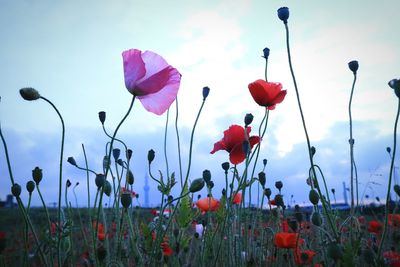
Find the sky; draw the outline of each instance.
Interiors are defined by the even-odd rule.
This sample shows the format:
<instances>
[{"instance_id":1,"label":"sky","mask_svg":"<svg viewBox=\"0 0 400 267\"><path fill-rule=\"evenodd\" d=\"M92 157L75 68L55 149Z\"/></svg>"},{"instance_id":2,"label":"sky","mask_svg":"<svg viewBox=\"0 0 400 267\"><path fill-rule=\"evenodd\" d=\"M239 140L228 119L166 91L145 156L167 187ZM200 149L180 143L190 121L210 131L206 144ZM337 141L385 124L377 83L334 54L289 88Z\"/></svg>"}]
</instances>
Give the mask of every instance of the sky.
<instances>
[{"instance_id":1,"label":"sky","mask_svg":"<svg viewBox=\"0 0 400 267\"><path fill-rule=\"evenodd\" d=\"M257 130L265 110L254 102L248 90L248 84L258 79L264 79L265 63L261 51L267 46L271 51L268 64L268 81L281 82L288 93L284 101L270 112L268 128L262 142L260 158L267 158L267 184L276 194L275 181L282 180L284 200L302 204L308 204L308 154L287 58L284 24L276 16L278 7L288 6L290 10L289 24L292 59L311 143L316 149L315 161L322 169L329 188L335 188L338 202L343 200L343 182L350 183L348 104L353 76L347 65L352 60L358 60L360 65L352 103L354 154L358 171L360 194L385 199L391 160L385 148L393 146L393 128L398 100L387 83L400 75L400 39L398 35L398 1L309 1L154 1L12 1L0 0L0 92L0 123L7 143L15 181L24 187L35 167L40 166L44 174L40 187L47 203L57 202L61 124L54 110L44 101L25 102L19 95L20 87L33 87L57 106L63 116L66 126L63 177L78 185L75 190L79 207L87 205L86 173L68 164L66 159L72 155L80 166L84 166L82 143L85 147L90 169L100 172L108 138L104 134L97 116L99 111L107 111L106 129L111 134L128 109L132 96L125 88L121 52L133 48L152 51L161 55L183 75L178 97L183 169L187 170L190 135L202 98L202 88L207 85L211 90L195 130L190 180L200 178L204 169L210 170L215 184L213 193L218 199L225 182L221 163L228 160L228 153L221 151L211 155L213 144L221 139L224 131L232 124L242 125L246 113L254 114L253 135ZM133 151L132 170L136 179L132 189L140 195L138 204L144 205L144 183L147 170L147 150L156 150L156 158L152 165L152 171L166 173L163 145L166 115L158 116L148 112L136 101L129 116L117 134ZM167 143L169 171L179 173L176 137L174 127L176 113L174 103L170 110ZM4 199L11 187L3 145L0 145L0 198ZM157 205L161 200L155 184L150 180L150 205ZM90 192L95 195L94 177L90 177ZM32 205L40 205L40 198L34 193ZM26 203L28 194L24 189L21 197ZM262 169L261 161L256 168L256 174ZM68 198L75 205L71 190ZM207 193L204 188L200 193L204 197ZM237 167L243 171L243 164Z\"/></svg>"}]
</instances>

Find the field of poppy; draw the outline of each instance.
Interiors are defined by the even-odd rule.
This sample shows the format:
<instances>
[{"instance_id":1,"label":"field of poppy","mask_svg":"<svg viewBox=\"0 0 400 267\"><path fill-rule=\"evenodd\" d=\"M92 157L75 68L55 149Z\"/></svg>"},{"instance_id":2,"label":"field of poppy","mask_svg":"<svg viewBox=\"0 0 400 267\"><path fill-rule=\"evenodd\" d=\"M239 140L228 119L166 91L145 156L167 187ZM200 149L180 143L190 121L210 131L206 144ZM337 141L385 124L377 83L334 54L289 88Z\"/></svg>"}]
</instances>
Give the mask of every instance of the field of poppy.
<instances>
[{"instance_id":1,"label":"field of poppy","mask_svg":"<svg viewBox=\"0 0 400 267\"><path fill-rule=\"evenodd\" d=\"M221 134L221 140L215 142L210 154L227 152L227 161L222 163L220 170L225 179L225 186L219 199L215 197L213 177L209 170L204 170L201 178L193 179L190 171L192 163L193 143L198 121L211 89L205 86L200 93L202 101L192 128L187 165L182 167L178 128L176 129L179 157L179 172L155 174L151 166L157 154L152 149L148 151L148 174L159 191L161 205L151 210L135 206L134 175L131 169L132 151L123 140L117 138L118 131L130 113L137 99L146 110L157 115L164 114L177 99L182 75L161 56L153 52L130 49L122 52L125 85L131 96L129 108L112 134L108 133L105 128L106 115L104 111L99 112L100 123L109 141L105 144L106 154L103 158L103 168L99 171L92 170L88 164L84 145L82 149L85 161L82 165L71 156L65 158L64 151L65 126L62 115L54 104L32 87L19 89L21 96L28 101L46 101L61 119L62 131L59 170L58 202L56 208L49 208L40 190L43 174L41 167L35 167L32 171L32 180L26 182L26 191L29 195L29 202L24 204L20 197L25 190L14 179L7 147L6 137L0 132L11 183L11 193L17 199L18 209L0 209L0 266L315 266L400 266L400 214L397 203L389 200L391 191L400 196L400 185L392 185L392 180L396 150L397 125L400 111L400 79L392 79L388 84L399 100L393 135L393 148L386 148L391 157L387 194L384 206L369 208L359 205L357 173L354 161L354 140L352 134L351 104L359 66L356 60L349 62L348 66L354 78L349 103L349 122L350 180L351 206L346 210L337 210L333 204L322 170L314 161L316 148L311 146L291 58L288 21L290 9L283 7L278 9L277 14L285 28L288 60L308 149L304 154L309 160L309 166L304 171L309 178L304 187L309 193L309 202L312 212L298 205L288 208L284 201L284 184L280 181L266 183L267 159L260 160L261 144L267 130L269 112L279 112L279 104L284 101L287 92L281 83L268 81L267 69L270 50L266 47L262 52L265 60L265 77L249 83L248 90L255 102L265 114L259 124L257 133L251 135L254 116L249 113L245 115L243 125L233 124ZM87 177L88 207L76 209L68 198L74 185L63 177L63 163L69 163L68 167L80 169ZM245 197L256 191L251 189L257 186L258 200L256 206L246 204ZM42 208L30 207L32 194L38 194L42 203ZM89 188L96 186L97 191L92 204ZM203 198L197 193L205 188L208 195ZM177 188L180 193L175 195L172 190Z\"/></svg>"}]
</instances>

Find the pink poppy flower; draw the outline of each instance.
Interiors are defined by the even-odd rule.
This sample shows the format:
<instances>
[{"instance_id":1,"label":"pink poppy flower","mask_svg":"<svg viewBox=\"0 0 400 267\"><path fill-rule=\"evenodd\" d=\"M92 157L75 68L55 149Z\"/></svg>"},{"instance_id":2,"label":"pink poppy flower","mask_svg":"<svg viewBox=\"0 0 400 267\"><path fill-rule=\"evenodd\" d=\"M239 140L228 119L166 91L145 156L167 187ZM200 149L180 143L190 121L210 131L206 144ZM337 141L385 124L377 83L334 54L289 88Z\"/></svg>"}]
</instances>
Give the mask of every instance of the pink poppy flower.
<instances>
[{"instance_id":1,"label":"pink poppy flower","mask_svg":"<svg viewBox=\"0 0 400 267\"><path fill-rule=\"evenodd\" d=\"M159 115L163 114L170 106L176 98L180 84L181 75L176 69L171 66L159 55L150 51L143 52L137 49L130 49L122 53L123 59L125 85L129 92L134 95L139 99L146 110Z\"/></svg>"}]
</instances>

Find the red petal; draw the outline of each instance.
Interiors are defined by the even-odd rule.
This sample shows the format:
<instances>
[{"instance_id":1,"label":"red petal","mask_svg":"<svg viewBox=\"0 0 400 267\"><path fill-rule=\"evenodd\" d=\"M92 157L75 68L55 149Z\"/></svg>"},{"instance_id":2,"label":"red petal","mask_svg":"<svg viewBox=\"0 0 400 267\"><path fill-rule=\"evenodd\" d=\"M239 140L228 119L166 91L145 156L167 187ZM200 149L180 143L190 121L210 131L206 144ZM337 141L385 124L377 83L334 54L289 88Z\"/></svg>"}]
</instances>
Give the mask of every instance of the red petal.
<instances>
[{"instance_id":1,"label":"red petal","mask_svg":"<svg viewBox=\"0 0 400 267\"><path fill-rule=\"evenodd\" d=\"M281 103L284 99L287 93L287 91L285 90L282 91L281 90L275 98L274 98L272 102L276 105L277 104Z\"/></svg>"},{"instance_id":2,"label":"red petal","mask_svg":"<svg viewBox=\"0 0 400 267\"><path fill-rule=\"evenodd\" d=\"M244 129L242 126L236 125L231 125L228 130L224 131L224 136L223 140L225 144L226 148L226 149L229 153L239 142L241 145L245 137L244 134Z\"/></svg>"},{"instance_id":3,"label":"red petal","mask_svg":"<svg viewBox=\"0 0 400 267\"><path fill-rule=\"evenodd\" d=\"M231 163L236 165L244 161L245 159L245 155L243 151L242 142L240 142L232 149L229 155L230 157L230 161Z\"/></svg>"},{"instance_id":4,"label":"red petal","mask_svg":"<svg viewBox=\"0 0 400 267\"><path fill-rule=\"evenodd\" d=\"M222 150L226 150L226 148L225 144L223 140L222 140L220 141L219 141L214 144L214 146L213 150L209 153L213 154L217 151Z\"/></svg>"},{"instance_id":5,"label":"red petal","mask_svg":"<svg viewBox=\"0 0 400 267\"><path fill-rule=\"evenodd\" d=\"M249 140L251 147L252 149L254 145L260 143L261 139L259 136L251 136L249 139Z\"/></svg>"}]
</instances>

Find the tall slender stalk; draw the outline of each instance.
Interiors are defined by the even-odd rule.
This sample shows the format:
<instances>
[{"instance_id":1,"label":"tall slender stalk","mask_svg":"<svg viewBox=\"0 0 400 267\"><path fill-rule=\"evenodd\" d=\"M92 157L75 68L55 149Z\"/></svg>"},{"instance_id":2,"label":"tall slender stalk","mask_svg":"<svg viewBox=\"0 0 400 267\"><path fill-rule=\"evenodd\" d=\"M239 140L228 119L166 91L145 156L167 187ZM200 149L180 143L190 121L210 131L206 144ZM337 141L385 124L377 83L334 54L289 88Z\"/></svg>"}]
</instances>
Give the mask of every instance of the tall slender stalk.
<instances>
[{"instance_id":1,"label":"tall slender stalk","mask_svg":"<svg viewBox=\"0 0 400 267\"><path fill-rule=\"evenodd\" d=\"M177 139L178 157L179 165L180 181L182 189L183 189L183 181L182 166L181 155L180 142L180 138L178 128L178 119L179 115L178 100L178 96L175 101L176 103L176 111L175 124L175 128Z\"/></svg>"},{"instance_id":2,"label":"tall slender stalk","mask_svg":"<svg viewBox=\"0 0 400 267\"><path fill-rule=\"evenodd\" d=\"M349 127L350 137L349 141L350 149L350 183L351 189L350 187L351 195L351 216L354 216L355 209L354 196L354 146L352 117L351 108L354 89L357 77L357 75L355 71L354 73L354 77L351 92L348 106L349 122ZM356 184L358 183L356 180ZM358 204L358 199L357 202Z\"/></svg>"}]
</instances>

